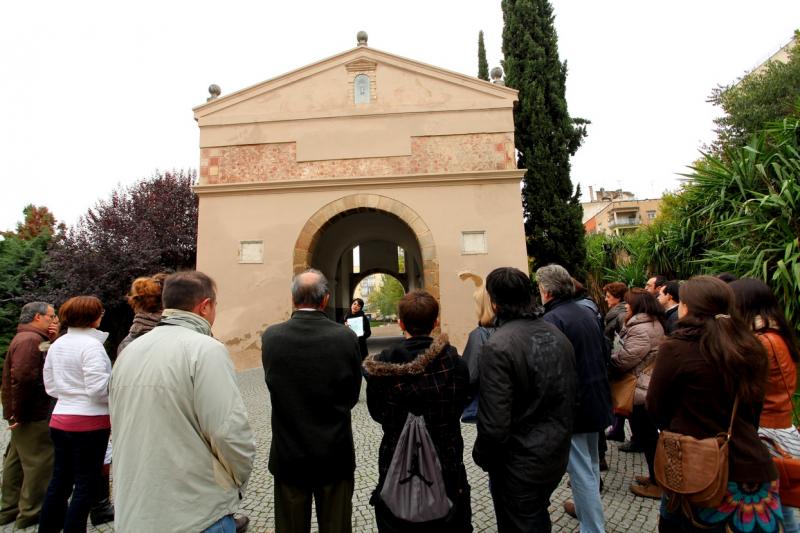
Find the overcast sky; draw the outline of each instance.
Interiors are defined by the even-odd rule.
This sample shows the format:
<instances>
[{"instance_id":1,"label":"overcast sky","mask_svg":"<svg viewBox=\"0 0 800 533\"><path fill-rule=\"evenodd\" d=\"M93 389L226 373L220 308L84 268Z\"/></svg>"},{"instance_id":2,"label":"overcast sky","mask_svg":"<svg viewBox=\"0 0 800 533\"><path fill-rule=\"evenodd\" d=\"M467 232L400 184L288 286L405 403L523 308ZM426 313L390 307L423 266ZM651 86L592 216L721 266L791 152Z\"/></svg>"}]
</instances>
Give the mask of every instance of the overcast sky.
<instances>
[{"instance_id":1,"label":"overcast sky","mask_svg":"<svg viewBox=\"0 0 800 533\"><path fill-rule=\"evenodd\" d=\"M36 2L3 2L0 18L0 229L12 229L26 204L46 205L60 219L70 224L115 187L151 175L155 169L198 167L198 130L190 108L205 102L208 84L217 83L225 95L354 47L357 30L367 30L371 47L469 75L477 73L477 33L484 29L490 68L501 59L502 14L498 0L319 1L158 1L116 2L47 0ZM698 147L711 139L712 120L719 112L705 101L715 85L731 83L787 43L800 23L800 1L678 0L667 2L632 0L554 0L560 56L568 61L567 94L570 114L592 120L587 140L573 160L572 180L584 187L624 188L645 199L677 186L677 174L698 157Z\"/></svg>"}]
</instances>

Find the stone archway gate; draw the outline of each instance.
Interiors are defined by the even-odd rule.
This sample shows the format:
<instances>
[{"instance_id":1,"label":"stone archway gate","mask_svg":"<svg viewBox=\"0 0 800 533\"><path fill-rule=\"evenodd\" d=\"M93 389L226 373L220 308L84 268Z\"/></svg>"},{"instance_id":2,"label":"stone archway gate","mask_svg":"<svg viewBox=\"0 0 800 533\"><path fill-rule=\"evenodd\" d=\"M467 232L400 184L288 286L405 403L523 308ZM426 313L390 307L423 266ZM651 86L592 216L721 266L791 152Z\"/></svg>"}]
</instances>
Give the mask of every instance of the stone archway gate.
<instances>
[{"instance_id":1,"label":"stone archway gate","mask_svg":"<svg viewBox=\"0 0 800 533\"><path fill-rule=\"evenodd\" d=\"M515 169L512 108L517 96L515 90L362 46L237 92L213 98L193 110L200 129L200 180L196 188L200 201L198 237L198 267L216 279L220 292L215 335L227 344L240 367L254 362L263 328L291 316L290 285L292 274L308 266L328 227L340 218L362 211L384 213L401 221L415 236L421 253L423 286L441 300L441 328L460 349L475 322L471 300L472 289L457 278L458 271L469 270L484 275L497 266L527 267L519 186L523 171Z\"/></svg>"}]
</instances>

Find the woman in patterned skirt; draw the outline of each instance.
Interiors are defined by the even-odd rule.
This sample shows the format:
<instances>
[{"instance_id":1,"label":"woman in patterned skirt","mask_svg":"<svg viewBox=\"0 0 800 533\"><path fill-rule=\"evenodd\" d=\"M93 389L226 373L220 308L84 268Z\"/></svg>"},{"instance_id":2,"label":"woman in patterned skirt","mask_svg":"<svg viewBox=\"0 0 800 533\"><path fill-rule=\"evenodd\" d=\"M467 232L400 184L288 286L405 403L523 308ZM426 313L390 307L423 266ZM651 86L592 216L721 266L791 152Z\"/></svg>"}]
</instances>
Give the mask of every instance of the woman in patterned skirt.
<instances>
[{"instance_id":1,"label":"woman in patterned skirt","mask_svg":"<svg viewBox=\"0 0 800 533\"><path fill-rule=\"evenodd\" d=\"M661 344L646 398L647 408L658 428L701 439L713 437L732 428L729 450L727 491L720 505L713 508L698 507L665 490L661 506L659 532L783 532L783 521L777 482L778 474L768 450L758 436L758 419L762 406L767 381L768 361L763 347L738 316L734 307L734 296L730 287L718 279L707 276L696 276L680 286L679 321L675 332ZM738 407L734 414L734 405L738 398Z\"/></svg>"}]
</instances>

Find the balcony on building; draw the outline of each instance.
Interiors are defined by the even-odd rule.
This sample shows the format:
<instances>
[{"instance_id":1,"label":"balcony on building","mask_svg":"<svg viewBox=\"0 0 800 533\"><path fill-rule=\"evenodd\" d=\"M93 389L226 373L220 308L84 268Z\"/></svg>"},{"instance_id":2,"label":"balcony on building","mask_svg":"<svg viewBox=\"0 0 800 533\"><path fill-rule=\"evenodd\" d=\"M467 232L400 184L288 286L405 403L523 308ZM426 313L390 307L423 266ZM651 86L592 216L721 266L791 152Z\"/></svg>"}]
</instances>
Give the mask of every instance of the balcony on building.
<instances>
[{"instance_id":1,"label":"balcony on building","mask_svg":"<svg viewBox=\"0 0 800 533\"><path fill-rule=\"evenodd\" d=\"M624 206L613 206L609 212L608 221L608 228L618 234L625 232L633 231L641 225L642 221L638 207Z\"/></svg>"}]
</instances>

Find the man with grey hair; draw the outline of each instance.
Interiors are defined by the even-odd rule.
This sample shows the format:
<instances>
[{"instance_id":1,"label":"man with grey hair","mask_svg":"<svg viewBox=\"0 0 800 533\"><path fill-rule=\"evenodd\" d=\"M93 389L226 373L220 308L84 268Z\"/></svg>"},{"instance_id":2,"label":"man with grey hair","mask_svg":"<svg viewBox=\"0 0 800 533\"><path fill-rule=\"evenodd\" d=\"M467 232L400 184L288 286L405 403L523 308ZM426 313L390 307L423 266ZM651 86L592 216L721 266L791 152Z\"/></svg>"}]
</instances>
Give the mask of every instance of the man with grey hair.
<instances>
[{"instance_id":1,"label":"man with grey hair","mask_svg":"<svg viewBox=\"0 0 800 533\"><path fill-rule=\"evenodd\" d=\"M54 400L46 394L43 379L43 367L48 343L55 335L58 322L53 306L44 302L31 302L22 307L17 331L8 348L2 374L2 391L3 417L8 421L11 434L3 462L2 485L2 500L0 504L0 526L14 522L17 529L24 528L37 524L45 494L52 474L54 450L49 434L49 419Z\"/></svg>"},{"instance_id":2,"label":"man with grey hair","mask_svg":"<svg viewBox=\"0 0 800 533\"><path fill-rule=\"evenodd\" d=\"M601 480L598 447L599 434L613 422L606 363L608 356L608 349L602 328L593 311L587 307L577 304L574 300L574 283L568 271L559 265L548 265L538 269L536 275L540 293L545 309L544 320L554 325L563 332L573 345L577 370L579 398L574 422L567 470L569 474L575 503L565 501L564 508L567 513L577 517L581 524L581 533L601 533L605 531L603 508L600 493Z\"/></svg>"},{"instance_id":3,"label":"man with grey hair","mask_svg":"<svg viewBox=\"0 0 800 533\"><path fill-rule=\"evenodd\" d=\"M268 467L274 478L275 528L282 533L305 532L310 530L311 502L315 499L318 525L321 533L350 532L354 481L355 457L351 424L351 410L358 401L361 385L361 358L357 336L347 327L330 320L325 312L330 296L326 277L318 270L310 269L295 276L292 283L292 297L295 310L288 321L269 327L262 336L262 361L272 406L271 419L272 438Z\"/></svg>"}]
</instances>

